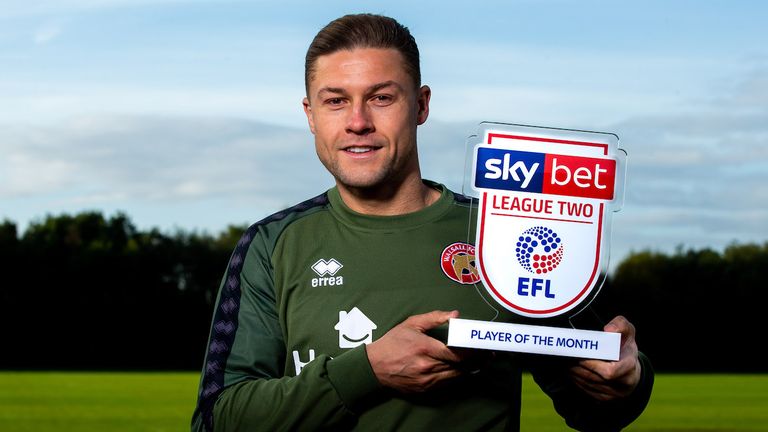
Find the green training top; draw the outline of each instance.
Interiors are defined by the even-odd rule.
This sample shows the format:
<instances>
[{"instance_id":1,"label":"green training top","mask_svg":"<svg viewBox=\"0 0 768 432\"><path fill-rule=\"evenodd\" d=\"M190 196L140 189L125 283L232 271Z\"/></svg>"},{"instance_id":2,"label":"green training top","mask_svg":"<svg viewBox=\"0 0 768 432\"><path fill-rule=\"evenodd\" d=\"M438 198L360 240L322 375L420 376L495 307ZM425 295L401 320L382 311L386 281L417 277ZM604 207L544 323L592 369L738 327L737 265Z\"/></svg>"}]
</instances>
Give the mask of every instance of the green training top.
<instances>
[{"instance_id":1,"label":"green training top","mask_svg":"<svg viewBox=\"0 0 768 432\"><path fill-rule=\"evenodd\" d=\"M511 321L520 320L488 300L474 266L474 220L476 203L437 184L424 181L441 192L440 200L424 209L410 214L383 217L358 214L346 206L335 189L256 223L246 231L232 255L217 298L200 386L198 405L193 416L192 430L306 431L325 430L519 430L521 371L526 367L555 403L555 407L572 427L585 430L618 430L642 413L650 394L653 376L649 362L642 355L644 377L633 396L621 402L597 403L566 381L567 364L573 360L499 352L488 365L424 393L402 394L380 386L368 362L365 346L410 316L436 310L459 310L462 318Z\"/></svg>"}]
</instances>

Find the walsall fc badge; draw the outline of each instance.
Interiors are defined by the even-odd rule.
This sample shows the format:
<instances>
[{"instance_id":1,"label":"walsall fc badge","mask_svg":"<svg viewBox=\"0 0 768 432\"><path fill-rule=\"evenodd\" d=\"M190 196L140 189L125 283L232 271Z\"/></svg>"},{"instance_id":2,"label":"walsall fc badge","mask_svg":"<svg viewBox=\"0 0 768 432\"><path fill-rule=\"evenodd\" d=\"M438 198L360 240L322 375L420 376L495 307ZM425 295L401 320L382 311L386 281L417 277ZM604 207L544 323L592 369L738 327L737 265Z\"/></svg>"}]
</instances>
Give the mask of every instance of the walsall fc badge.
<instances>
[{"instance_id":1,"label":"walsall fc badge","mask_svg":"<svg viewBox=\"0 0 768 432\"><path fill-rule=\"evenodd\" d=\"M441 255L441 267L444 274L448 277L456 282L463 284L474 284L480 281L480 277L476 267L475 248L472 244L457 242L451 244L444 249Z\"/></svg>"}]
</instances>

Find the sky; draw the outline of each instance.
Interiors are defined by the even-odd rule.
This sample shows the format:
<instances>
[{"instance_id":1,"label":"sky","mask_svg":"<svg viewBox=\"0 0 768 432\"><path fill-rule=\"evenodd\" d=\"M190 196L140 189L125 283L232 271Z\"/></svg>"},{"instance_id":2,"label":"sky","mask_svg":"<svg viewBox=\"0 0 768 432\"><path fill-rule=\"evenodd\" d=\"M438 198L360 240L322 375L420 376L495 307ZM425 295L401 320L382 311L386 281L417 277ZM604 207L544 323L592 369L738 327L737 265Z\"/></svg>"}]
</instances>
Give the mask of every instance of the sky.
<instances>
[{"instance_id":1,"label":"sky","mask_svg":"<svg viewBox=\"0 0 768 432\"><path fill-rule=\"evenodd\" d=\"M334 182L317 160L302 108L304 52L315 33L332 19L348 13L369 12L390 15L409 27L420 45L423 81L433 89L430 118L418 131L423 176L461 191L466 140L482 120L616 133L629 156L624 207L613 216L612 266L631 252L710 248L721 250L731 244L768 242L768 25L768 1L567 1L549 0L469 2L407 1L301 1L297 2L170 0L0 0L0 218L16 222L21 230L49 215L95 210L110 216L125 211L138 227L218 233L230 224L248 224L330 188Z\"/></svg>"}]
</instances>

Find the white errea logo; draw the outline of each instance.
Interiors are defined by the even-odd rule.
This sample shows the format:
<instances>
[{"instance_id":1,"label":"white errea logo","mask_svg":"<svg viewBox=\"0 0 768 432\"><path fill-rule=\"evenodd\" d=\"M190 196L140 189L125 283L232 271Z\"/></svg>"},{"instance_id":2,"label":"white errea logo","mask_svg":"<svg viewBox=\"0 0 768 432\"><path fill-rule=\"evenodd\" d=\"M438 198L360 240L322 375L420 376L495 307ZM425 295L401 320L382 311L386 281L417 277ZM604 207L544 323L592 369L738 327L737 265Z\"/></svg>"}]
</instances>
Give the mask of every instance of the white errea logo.
<instances>
[{"instance_id":1,"label":"white errea logo","mask_svg":"<svg viewBox=\"0 0 768 432\"><path fill-rule=\"evenodd\" d=\"M329 259L331 260L320 259L311 266L311 269L320 277L312 279L312 287L343 285L343 276L335 276L336 274L343 266L340 262L333 258Z\"/></svg>"},{"instance_id":2,"label":"white errea logo","mask_svg":"<svg viewBox=\"0 0 768 432\"><path fill-rule=\"evenodd\" d=\"M343 266L343 265L333 258L328 261L323 259L319 259L316 263L311 266L312 270L319 276L331 275L332 276L336 274Z\"/></svg>"}]
</instances>

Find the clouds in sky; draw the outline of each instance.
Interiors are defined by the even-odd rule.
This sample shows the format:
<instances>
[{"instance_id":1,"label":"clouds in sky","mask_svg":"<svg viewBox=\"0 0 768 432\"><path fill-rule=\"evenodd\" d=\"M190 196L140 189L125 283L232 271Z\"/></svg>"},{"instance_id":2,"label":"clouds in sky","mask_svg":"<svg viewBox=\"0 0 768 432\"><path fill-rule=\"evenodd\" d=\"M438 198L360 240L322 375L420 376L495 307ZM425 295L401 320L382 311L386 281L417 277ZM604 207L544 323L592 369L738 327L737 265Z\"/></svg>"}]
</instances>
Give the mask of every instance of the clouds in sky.
<instances>
[{"instance_id":1,"label":"clouds in sky","mask_svg":"<svg viewBox=\"0 0 768 432\"><path fill-rule=\"evenodd\" d=\"M61 33L62 29L61 24L53 22L48 23L44 24L37 29L34 34L34 42L39 45L45 44L56 38Z\"/></svg>"},{"instance_id":2,"label":"clouds in sky","mask_svg":"<svg viewBox=\"0 0 768 432\"><path fill-rule=\"evenodd\" d=\"M157 220L140 220L145 225L175 226L218 230L230 223L250 222L297 200L320 186L329 187L332 181L313 158L310 136L307 131L230 118L139 116L117 116L75 117L54 126L22 126L0 132L5 157L0 163L1 180L0 197L5 203L42 200L45 211L74 211L79 208L123 209L131 214L144 208L160 209L150 212ZM191 211L208 202L211 207L205 212ZM231 206L243 210L229 212Z\"/></svg>"},{"instance_id":3,"label":"clouds in sky","mask_svg":"<svg viewBox=\"0 0 768 432\"><path fill-rule=\"evenodd\" d=\"M0 8L0 18L6 18L30 16L43 16L55 14L68 14L82 12L91 10L108 9L119 7L132 7L154 5L190 3L202 2L198 0L25 0L23 1L9 1L3 2L2 8Z\"/></svg>"},{"instance_id":4,"label":"clouds in sky","mask_svg":"<svg viewBox=\"0 0 768 432\"><path fill-rule=\"evenodd\" d=\"M289 20L276 9L245 3L84 1L28 2L0 10L0 216L25 224L48 213L73 212L88 209L128 212L140 226L178 227L216 231L231 223L251 223L275 211L323 191L333 182L317 160L301 108L304 49L318 27L347 10L317 12L310 4L304 14ZM682 51L682 41L660 39L645 22L625 21L624 32L606 44L607 34L558 34L554 22L546 34L504 38L516 28L495 27L484 44L471 26L448 33L444 20L431 20L405 12L409 8L396 2L391 11L417 32L421 42L424 81L433 87L431 118L419 133L423 174L457 189L461 189L465 139L482 119L616 132L629 155L626 203L614 220L614 250L620 256L633 249L671 250L678 245L722 247L733 241L766 241L768 230L768 50L752 42L753 30L741 20L722 25L723 36L708 34L704 24L684 27L685 38L701 42ZM518 13L513 4L501 13Z\"/></svg>"},{"instance_id":5,"label":"clouds in sky","mask_svg":"<svg viewBox=\"0 0 768 432\"><path fill-rule=\"evenodd\" d=\"M638 116L616 124L615 129L632 142L627 189L630 208L626 215L626 226L619 229L622 244L657 246L667 250L674 244L698 247L721 247L735 241L746 242L764 242L768 236L768 127L768 91L753 84L768 76L764 68L742 77L732 86L714 93L696 109L688 109L662 115Z\"/></svg>"}]
</instances>

